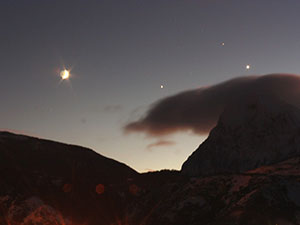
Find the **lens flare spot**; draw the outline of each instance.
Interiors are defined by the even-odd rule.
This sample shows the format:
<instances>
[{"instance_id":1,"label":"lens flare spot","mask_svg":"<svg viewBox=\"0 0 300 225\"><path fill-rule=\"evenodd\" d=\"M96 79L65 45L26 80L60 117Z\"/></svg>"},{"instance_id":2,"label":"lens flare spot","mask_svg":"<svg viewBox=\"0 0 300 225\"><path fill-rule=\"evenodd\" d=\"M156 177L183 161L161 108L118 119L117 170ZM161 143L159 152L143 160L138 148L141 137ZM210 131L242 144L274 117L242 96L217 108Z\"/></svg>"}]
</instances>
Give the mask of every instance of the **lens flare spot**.
<instances>
[{"instance_id":1,"label":"lens flare spot","mask_svg":"<svg viewBox=\"0 0 300 225\"><path fill-rule=\"evenodd\" d=\"M67 193L71 192L72 188L72 184L68 183L66 183L65 185L64 183L62 190L66 193Z\"/></svg>"},{"instance_id":2,"label":"lens flare spot","mask_svg":"<svg viewBox=\"0 0 300 225\"><path fill-rule=\"evenodd\" d=\"M98 184L96 187L96 193L99 194L99 195L104 193L105 189L104 185L102 184Z\"/></svg>"},{"instance_id":3,"label":"lens flare spot","mask_svg":"<svg viewBox=\"0 0 300 225\"><path fill-rule=\"evenodd\" d=\"M140 191L140 189L137 185L133 184L132 183L129 187L129 192L133 195L138 195Z\"/></svg>"}]
</instances>

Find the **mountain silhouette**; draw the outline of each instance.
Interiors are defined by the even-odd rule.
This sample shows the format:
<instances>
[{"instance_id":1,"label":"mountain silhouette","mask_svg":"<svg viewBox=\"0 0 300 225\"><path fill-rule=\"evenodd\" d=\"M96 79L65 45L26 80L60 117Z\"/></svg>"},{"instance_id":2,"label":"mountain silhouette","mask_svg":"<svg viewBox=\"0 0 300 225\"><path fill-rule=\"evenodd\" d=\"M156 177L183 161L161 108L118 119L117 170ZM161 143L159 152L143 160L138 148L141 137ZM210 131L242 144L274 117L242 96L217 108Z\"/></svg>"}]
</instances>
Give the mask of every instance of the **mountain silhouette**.
<instances>
[{"instance_id":1,"label":"mountain silhouette","mask_svg":"<svg viewBox=\"0 0 300 225\"><path fill-rule=\"evenodd\" d=\"M252 98L244 103L228 106L222 114L215 128L211 131L209 136L189 158L183 165L181 171L173 171L165 170L140 174L124 164L105 157L87 148L5 132L0 132L0 225L75 225L79 224L90 225L230 225L266 225L273 224L300 225L300 138L300 113L299 109L280 100L267 97Z\"/></svg>"},{"instance_id":2,"label":"mountain silhouette","mask_svg":"<svg viewBox=\"0 0 300 225\"><path fill-rule=\"evenodd\" d=\"M182 166L182 172L190 176L219 174L244 172L264 165L268 165L279 162L292 157L300 155L300 110L295 106L288 104L283 101L266 96L261 97L252 98L245 102L228 106L221 115L217 124L210 133L208 138L199 146Z\"/></svg>"}]
</instances>

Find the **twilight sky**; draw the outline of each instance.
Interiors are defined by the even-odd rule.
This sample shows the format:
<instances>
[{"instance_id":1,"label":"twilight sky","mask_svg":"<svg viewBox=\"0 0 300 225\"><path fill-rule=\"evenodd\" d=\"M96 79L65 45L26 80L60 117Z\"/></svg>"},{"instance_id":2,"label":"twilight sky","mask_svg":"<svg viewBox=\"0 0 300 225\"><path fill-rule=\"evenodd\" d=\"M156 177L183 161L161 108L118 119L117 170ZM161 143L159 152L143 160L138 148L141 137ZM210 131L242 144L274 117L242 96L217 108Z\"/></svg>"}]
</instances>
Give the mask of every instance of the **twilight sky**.
<instances>
[{"instance_id":1,"label":"twilight sky","mask_svg":"<svg viewBox=\"0 0 300 225\"><path fill-rule=\"evenodd\" d=\"M205 138L206 134L193 134L189 132L176 133L166 137L148 137L144 134L135 133L124 135L123 127L130 122L138 120L147 110L153 102L184 91L216 84L233 78L274 73L300 73L300 0L125 0L0 0L0 74L1 78L0 87L0 129L14 131L45 138L89 147L104 155L125 163L139 171L153 170L166 168L180 169L183 162ZM64 66L72 71L70 79L62 81L59 75ZM246 71L246 65L250 65L250 69Z\"/></svg>"}]
</instances>

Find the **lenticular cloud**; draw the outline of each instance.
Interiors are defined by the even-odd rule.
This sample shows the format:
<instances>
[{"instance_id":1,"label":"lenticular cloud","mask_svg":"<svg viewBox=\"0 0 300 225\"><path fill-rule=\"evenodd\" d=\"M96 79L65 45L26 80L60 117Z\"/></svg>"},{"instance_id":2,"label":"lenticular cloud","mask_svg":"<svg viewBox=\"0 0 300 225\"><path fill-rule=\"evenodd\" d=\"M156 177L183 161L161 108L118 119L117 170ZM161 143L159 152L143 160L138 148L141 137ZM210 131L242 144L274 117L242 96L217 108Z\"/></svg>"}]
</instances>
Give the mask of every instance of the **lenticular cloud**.
<instances>
[{"instance_id":1,"label":"lenticular cloud","mask_svg":"<svg viewBox=\"0 0 300 225\"><path fill-rule=\"evenodd\" d=\"M267 95L275 98L279 98L293 105L300 106L300 75L288 74L271 74L269 75L239 77L214 85L197 89L189 90L160 100L153 104L143 117L126 125L124 128L126 132L142 132L152 136L160 136L170 134L179 131L191 130L196 133L201 134L207 134L216 124L218 119L224 108L234 104L240 104L250 98L257 98L262 95Z\"/></svg>"}]
</instances>

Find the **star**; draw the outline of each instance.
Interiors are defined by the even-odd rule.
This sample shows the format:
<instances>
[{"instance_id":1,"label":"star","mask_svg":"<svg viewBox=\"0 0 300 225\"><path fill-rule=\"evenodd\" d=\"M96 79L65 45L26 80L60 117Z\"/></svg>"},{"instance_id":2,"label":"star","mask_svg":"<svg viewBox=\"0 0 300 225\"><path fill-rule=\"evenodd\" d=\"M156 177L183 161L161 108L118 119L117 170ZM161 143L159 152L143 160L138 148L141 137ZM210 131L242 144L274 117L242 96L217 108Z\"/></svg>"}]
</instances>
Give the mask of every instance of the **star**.
<instances>
[{"instance_id":1,"label":"star","mask_svg":"<svg viewBox=\"0 0 300 225\"><path fill-rule=\"evenodd\" d=\"M164 85L160 85L160 88L163 89L164 87Z\"/></svg>"},{"instance_id":2,"label":"star","mask_svg":"<svg viewBox=\"0 0 300 225\"><path fill-rule=\"evenodd\" d=\"M69 78L70 76L70 71L65 69L60 72L60 77L61 75L62 80L65 80Z\"/></svg>"},{"instance_id":3,"label":"star","mask_svg":"<svg viewBox=\"0 0 300 225\"><path fill-rule=\"evenodd\" d=\"M223 42L222 41L221 46L225 46L225 42Z\"/></svg>"},{"instance_id":4,"label":"star","mask_svg":"<svg viewBox=\"0 0 300 225\"><path fill-rule=\"evenodd\" d=\"M251 66L252 65L248 64L246 66L246 70L250 70Z\"/></svg>"}]
</instances>

